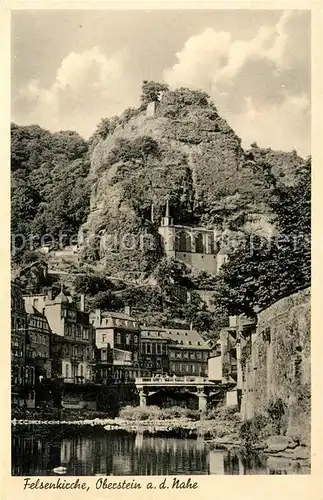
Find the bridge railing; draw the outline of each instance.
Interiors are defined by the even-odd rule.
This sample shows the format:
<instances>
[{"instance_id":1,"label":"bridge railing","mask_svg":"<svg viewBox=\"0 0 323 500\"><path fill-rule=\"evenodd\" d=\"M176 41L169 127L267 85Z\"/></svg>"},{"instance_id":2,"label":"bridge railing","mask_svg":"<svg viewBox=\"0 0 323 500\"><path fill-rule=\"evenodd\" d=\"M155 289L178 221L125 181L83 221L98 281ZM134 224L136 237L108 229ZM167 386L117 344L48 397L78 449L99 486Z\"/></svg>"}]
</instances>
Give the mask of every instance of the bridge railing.
<instances>
[{"instance_id":1,"label":"bridge railing","mask_svg":"<svg viewBox=\"0 0 323 500\"><path fill-rule=\"evenodd\" d=\"M181 384L185 383L198 384L202 384L208 382L209 380L208 378L193 376L182 376L184 377L176 376L153 376L151 377L138 377L134 380L136 384L144 384L149 383L162 384L160 383L171 384L176 383Z\"/></svg>"}]
</instances>

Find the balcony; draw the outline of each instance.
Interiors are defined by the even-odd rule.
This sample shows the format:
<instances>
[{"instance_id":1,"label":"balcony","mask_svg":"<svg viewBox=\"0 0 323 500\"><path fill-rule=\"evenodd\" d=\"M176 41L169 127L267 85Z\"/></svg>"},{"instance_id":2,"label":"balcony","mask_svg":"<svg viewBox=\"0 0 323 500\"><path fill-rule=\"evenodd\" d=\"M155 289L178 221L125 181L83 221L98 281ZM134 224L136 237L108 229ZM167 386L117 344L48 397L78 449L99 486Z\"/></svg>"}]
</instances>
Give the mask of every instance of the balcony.
<instances>
[{"instance_id":1,"label":"balcony","mask_svg":"<svg viewBox=\"0 0 323 500\"><path fill-rule=\"evenodd\" d=\"M63 382L69 384L80 384L91 383L91 381L87 379L83 376L77 376L73 377L65 377L63 378Z\"/></svg>"}]
</instances>

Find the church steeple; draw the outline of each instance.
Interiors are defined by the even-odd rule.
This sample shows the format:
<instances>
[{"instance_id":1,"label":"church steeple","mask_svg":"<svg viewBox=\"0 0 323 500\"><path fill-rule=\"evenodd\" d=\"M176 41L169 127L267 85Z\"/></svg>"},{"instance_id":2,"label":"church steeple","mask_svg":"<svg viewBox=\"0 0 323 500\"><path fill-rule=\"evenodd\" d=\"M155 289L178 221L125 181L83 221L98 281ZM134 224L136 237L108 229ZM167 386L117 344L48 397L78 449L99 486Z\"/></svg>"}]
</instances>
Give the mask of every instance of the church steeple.
<instances>
[{"instance_id":1,"label":"church steeple","mask_svg":"<svg viewBox=\"0 0 323 500\"><path fill-rule=\"evenodd\" d=\"M171 217L170 216L169 201L168 198L166 202L165 215L162 220L162 226L173 226L174 224L173 218Z\"/></svg>"}]
</instances>

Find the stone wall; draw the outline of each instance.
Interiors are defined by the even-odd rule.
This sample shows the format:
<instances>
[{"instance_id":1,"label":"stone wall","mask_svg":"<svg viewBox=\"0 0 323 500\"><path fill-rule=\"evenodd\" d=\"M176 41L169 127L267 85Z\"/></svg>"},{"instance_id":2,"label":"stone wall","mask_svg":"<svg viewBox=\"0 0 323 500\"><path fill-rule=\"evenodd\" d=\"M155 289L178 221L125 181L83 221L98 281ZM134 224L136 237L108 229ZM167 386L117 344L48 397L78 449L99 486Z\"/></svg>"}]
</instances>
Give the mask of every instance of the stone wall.
<instances>
[{"instance_id":1,"label":"stone wall","mask_svg":"<svg viewBox=\"0 0 323 500\"><path fill-rule=\"evenodd\" d=\"M251 354L247 358L243 368L243 388L242 411L244 418L249 419L257 415L265 413L270 403L280 399L285 406L285 432L292 434L301 432L306 435L310 435L310 326L311 322L310 309L310 289L308 288L281 299L258 314L257 330L251 341Z\"/></svg>"}]
</instances>

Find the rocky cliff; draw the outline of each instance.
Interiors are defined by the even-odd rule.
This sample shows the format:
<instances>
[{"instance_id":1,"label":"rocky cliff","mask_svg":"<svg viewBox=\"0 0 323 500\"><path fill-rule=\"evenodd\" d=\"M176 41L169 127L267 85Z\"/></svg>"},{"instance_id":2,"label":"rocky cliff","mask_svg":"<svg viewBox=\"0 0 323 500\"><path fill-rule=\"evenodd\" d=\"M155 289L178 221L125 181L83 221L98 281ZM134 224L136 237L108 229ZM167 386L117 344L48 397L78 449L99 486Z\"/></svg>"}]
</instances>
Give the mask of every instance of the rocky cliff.
<instances>
[{"instance_id":1,"label":"rocky cliff","mask_svg":"<svg viewBox=\"0 0 323 500\"><path fill-rule=\"evenodd\" d=\"M159 102L151 103L136 110L127 110L124 115L107 123L106 130L96 136L89 177L92 186L89 216L79 232L82 239L82 255L85 260L99 261L108 273L136 276L149 275L161 255L158 230L167 199L176 223L195 223L209 228L242 213L266 214L269 191L261 171L254 168L242 148L240 140L224 119L220 117L215 106L204 92L181 89L164 92ZM278 163L267 151L267 160Z\"/></svg>"}]
</instances>

